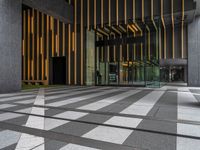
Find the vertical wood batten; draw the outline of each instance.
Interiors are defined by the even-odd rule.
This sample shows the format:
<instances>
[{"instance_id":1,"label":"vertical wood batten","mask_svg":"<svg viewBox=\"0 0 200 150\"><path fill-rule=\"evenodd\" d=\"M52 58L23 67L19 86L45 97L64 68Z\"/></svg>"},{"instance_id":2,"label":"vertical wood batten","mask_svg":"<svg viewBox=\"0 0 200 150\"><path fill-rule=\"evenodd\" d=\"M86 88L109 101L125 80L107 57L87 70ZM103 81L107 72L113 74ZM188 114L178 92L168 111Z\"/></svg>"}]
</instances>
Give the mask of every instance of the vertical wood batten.
<instances>
[{"instance_id":1,"label":"vertical wood batten","mask_svg":"<svg viewBox=\"0 0 200 150\"><path fill-rule=\"evenodd\" d=\"M30 10L28 10L28 30L27 35L28 33L27 42L27 53L28 57L27 55L28 61L28 80L32 79L31 78L31 65L30 50L30 36L31 32L30 31L31 21Z\"/></svg>"}]
</instances>

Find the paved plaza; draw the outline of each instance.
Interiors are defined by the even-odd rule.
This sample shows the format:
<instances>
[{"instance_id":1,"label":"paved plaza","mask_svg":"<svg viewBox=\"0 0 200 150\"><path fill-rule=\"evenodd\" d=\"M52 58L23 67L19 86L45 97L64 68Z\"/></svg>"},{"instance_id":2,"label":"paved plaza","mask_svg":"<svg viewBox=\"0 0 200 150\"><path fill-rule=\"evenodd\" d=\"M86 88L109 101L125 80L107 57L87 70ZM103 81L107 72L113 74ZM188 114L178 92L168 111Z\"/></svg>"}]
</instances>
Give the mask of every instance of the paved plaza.
<instances>
[{"instance_id":1,"label":"paved plaza","mask_svg":"<svg viewBox=\"0 0 200 150\"><path fill-rule=\"evenodd\" d=\"M183 86L168 86L170 85L159 88L116 87L70 86L54 87L42 89L28 90L18 93L0 94L0 149L5 150L100 150L98 149L107 150L196 150L200 149L200 88L190 88Z\"/></svg>"}]
</instances>

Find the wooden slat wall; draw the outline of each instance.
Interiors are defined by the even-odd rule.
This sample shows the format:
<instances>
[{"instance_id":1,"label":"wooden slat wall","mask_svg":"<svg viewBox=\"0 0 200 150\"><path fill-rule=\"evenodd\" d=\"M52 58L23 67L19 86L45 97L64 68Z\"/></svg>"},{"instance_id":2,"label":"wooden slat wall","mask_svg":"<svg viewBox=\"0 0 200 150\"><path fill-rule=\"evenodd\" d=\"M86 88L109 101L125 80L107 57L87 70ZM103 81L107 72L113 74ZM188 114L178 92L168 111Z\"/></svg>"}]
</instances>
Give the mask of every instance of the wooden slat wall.
<instances>
[{"instance_id":1,"label":"wooden slat wall","mask_svg":"<svg viewBox=\"0 0 200 150\"><path fill-rule=\"evenodd\" d=\"M23 10L23 25L22 48L22 55L23 59L22 66L23 70L22 77L23 81L27 83L36 83L49 84L50 80L49 70L50 64L49 62L51 57L67 57L71 55L71 26L64 23L52 17L37 10L31 8L27 8ZM67 84L70 84L70 75L69 75L71 71L68 71L68 75ZM68 58L68 65L72 61ZM69 70L72 68L68 68Z\"/></svg>"}]
</instances>

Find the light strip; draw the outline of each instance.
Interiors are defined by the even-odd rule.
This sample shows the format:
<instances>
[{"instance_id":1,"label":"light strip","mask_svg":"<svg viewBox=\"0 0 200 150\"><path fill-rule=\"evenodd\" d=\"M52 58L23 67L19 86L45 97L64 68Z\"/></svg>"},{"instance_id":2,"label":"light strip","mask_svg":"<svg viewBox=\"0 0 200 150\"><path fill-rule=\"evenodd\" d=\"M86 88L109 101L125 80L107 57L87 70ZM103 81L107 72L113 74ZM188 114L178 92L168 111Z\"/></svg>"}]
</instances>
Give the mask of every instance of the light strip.
<instances>
[{"instance_id":1,"label":"light strip","mask_svg":"<svg viewBox=\"0 0 200 150\"><path fill-rule=\"evenodd\" d=\"M74 49L74 83L76 86L77 82L77 48L76 50L77 46L76 39L77 34L76 36L77 32L77 0L74 0L74 9L75 13L74 18L74 46L75 44Z\"/></svg>"},{"instance_id":2,"label":"light strip","mask_svg":"<svg viewBox=\"0 0 200 150\"><path fill-rule=\"evenodd\" d=\"M71 85L71 26L72 25L68 24L68 84Z\"/></svg>"},{"instance_id":3,"label":"light strip","mask_svg":"<svg viewBox=\"0 0 200 150\"><path fill-rule=\"evenodd\" d=\"M74 32L72 32L72 50L74 53L75 45L75 39Z\"/></svg>"},{"instance_id":4,"label":"light strip","mask_svg":"<svg viewBox=\"0 0 200 150\"><path fill-rule=\"evenodd\" d=\"M182 20L184 20L185 12L185 0L182 0Z\"/></svg>"},{"instance_id":5,"label":"light strip","mask_svg":"<svg viewBox=\"0 0 200 150\"><path fill-rule=\"evenodd\" d=\"M40 65L39 61L40 51L39 52L40 47L40 43L39 30L39 19L40 21L39 16L39 11L37 11L37 80L39 80L39 73L40 75L39 70L39 65Z\"/></svg>"},{"instance_id":6,"label":"light strip","mask_svg":"<svg viewBox=\"0 0 200 150\"><path fill-rule=\"evenodd\" d=\"M133 29L137 32L138 30L133 23L132 25L131 25Z\"/></svg>"},{"instance_id":7,"label":"light strip","mask_svg":"<svg viewBox=\"0 0 200 150\"><path fill-rule=\"evenodd\" d=\"M181 58L184 58L184 22L182 20L181 27Z\"/></svg>"},{"instance_id":8,"label":"light strip","mask_svg":"<svg viewBox=\"0 0 200 150\"><path fill-rule=\"evenodd\" d=\"M135 32L135 30L131 27L133 26L128 25L128 29L130 29L134 34Z\"/></svg>"},{"instance_id":9,"label":"light strip","mask_svg":"<svg viewBox=\"0 0 200 150\"><path fill-rule=\"evenodd\" d=\"M28 9L28 40L27 38L28 42L27 48L28 56L28 80L30 80L31 68L31 61L30 58L31 60L30 55L30 33L31 27L30 29L31 22L30 13L30 9Z\"/></svg>"},{"instance_id":10,"label":"light strip","mask_svg":"<svg viewBox=\"0 0 200 150\"><path fill-rule=\"evenodd\" d=\"M46 38L47 42L46 45L47 43L46 48L46 56L47 54L46 59L46 74L48 85L49 83L49 50L50 52L49 45L49 17L47 14L47 29L46 27L47 33Z\"/></svg>"},{"instance_id":11,"label":"light strip","mask_svg":"<svg viewBox=\"0 0 200 150\"><path fill-rule=\"evenodd\" d=\"M171 0L171 12L172 26L172 56L173 60L175 57L174 44L174 9L173 11L174 7L173 0Z\"/></svg>"},{"instance_id":12,"label":"light strip","mask_svg":"<svg viewBox=\"0 0 200 150\"><path fill-rule=\"evenodd\" d=\"M63 38L62 43L63 41L63 48L62 46L63 50L63 54L61 55L65 56L65 35L66 37L65 32L66 34L65 27L65 23L62 23L63 28L62 33L63 31L62 35L63 33Z\"/></svg>"},{"instance_id":13,"label":"light strip","mask_svg":"<svg viewBox=\"0 0 200 150\"><path fill-rule=\"evenodd\" d=\"M42 12L42 30L41 43L41 48L42 62L42 80L44 80L44 75L45 77L44 73L45 75L45 65L44 52L44 15Z\"/></svg>"},{"instance_id":14,"label":"light strip","mask_svg":"<svg viewBox=\"0 0 200 150\"><path fill-rule=\"evenodd\" d=\"M162 56L162 40L161 35L162 35L160 26L159 29L159 57L161 60Z\"/></svg>"},{"instance_id":15,"label":"light strip","mask_svg":"<svg viewBox=\"0 0 200 150\"><path fill-rule=\"evenodd\" d=\"M118 33L120 35L122 35L122 33L117 30L113 25L112 28L112 29Z\"/></svg>"},{"instance_id":16,"label":"light strip","mask_svg":"<svg viewBox=\"0 0 200 150\"><path fill-rule=\"evenodd\" d=\"M98 29L96 30L102 34L107 35L105 36L109 36L109 34L104 31L100 29Z\"/></svg>"},{"instance_id":17,"label":"light strip","mask_svg":"<svg viewBox=\"0 0 200 150\"><path fill-rule=\"evenodd\" d=\"M103 21L104 17L104 0L101 0L101 26L103 29L104 19Z\"/></svg>"},{"instance_id":18,"label":"light strip","mask_svg":"<svg viewBox=\"0 0 200 150\"><path fill-rule=\"evenodd\" d=\"M164 59L166 59L166 28L164 19L163 14L163 6L164 8L163 0L161 0L161 20L163 25L164 33Z\"/></svg>"},{"instance_id":19,"label":"light strip","mask_svg":"<svg viewBox=\"0 0 200 150\"><path fill-rule=\"evenodd\" d=\"M131 27L133 26L128 25L128 27L134 34L135 32L135 30Z\"/></svg>"},{"instance_id":20,"label":"light strip","mask_svg":"<svg viewBox=\"0 0 200 150\"><path fill-rule=\"evenodd\" d=\"M51 23L52 37L52 57L56 56L55 55L55 44L54 46L55 42L54 44L55 40L54 29L54 19L55 18L51 17Z\"/></svg>"},{"instance_id":21,"label":"light strip","mask_svg":"<svg viewBox=\"0 0 200 150\"><path fill-rule=\"evenodd\" d=\"M144 22L144 0L142 0L142 22Z\"/></svg>"},{"instance_id":22,"label":"light strip","mask_svg":"<svg viewBox=\"0 0 200 150\"><path fill-rule=\"evenodd\" d=\"M32 80L36 79L35 78L34 72L35 74L34 70L35 66L34 68L35 60L34 62L35 54L35 40L34 27L34 21L35 17L34 14L35 16L34 9L32 9Z\"/></svg>"},{"instance_id":23,"label":"light strip","mask_svg":"<svg viewBox=\"0 0 200 150\"><path fill-rule=\"evenodd\" d=\"M26 56L25 58L26 52L25 48L26 46L26 11L24 11L23 14L23 56L24 54L23 61L23 80L26 80Z\"/></svg>"},{"instance_id":24,"label":"light strip","mask_svg":"<svg viewBox=\"0 0 200 150\"><path fill-rule=\"evenodd\" d=\"M120 61L123 61L123 52L122 54L123 49L121 48L123 48L121 44L120 47Z\"/></svg>"},{"instance_id":25,"label":"light strip","mask_svg":"<svg viewBox=\"0 0 200 150\"><path fill-rule=\"evenodd\" d=\"M96 29L96 0L94 0L94 29Z\"/></svg>"},{"instance_id":26,"label":"light strip","mask_svg":"<svg viewBox=\"0 0 200 150\"><path fill-rule=\"evenodd\" d=\"M119 14L118 7L119 7L118 4L118 0L116 0L116 24L117 26L119 22L118 17L118 12Z\"/></svg>"},{"instance_id":27,"label":"light strip","mask_svg":"<svg viewBox=\"0 0 200 150\"><path fill-rule=\"evenodd\" d=\"M121 25L119 25L119 27L122 31L126 33L127 32L125 28Z\"/></svg>"},{"instance_id":28,"label":"light strip","mask_svg":"<svg viewBox=\"0 0 200 150\"><path fill-rule=\"evenodd\" d=\"M124 19L126 25L127 23L127 0L124 0Z\"/></svg>"},{"instance_id":29,"label":"light strip","mask_svg":"<svg viewBox=\"0 0 200 150\"><path fill-rule=\"evenodd\" d=\"M55 42L56 52L56 56L58 56L58 36L56 32L55 38Z\"/></svg>"},{"instance_id":30,"label":"light strip","mask_svg":"<svg viewBox=\"0 0 200 150\"><path fill-rule=\"evenodd\" d=\"M87 0L87 28L89 32L90 29L90 0Z\"/></svg>"},{"instance_id":31,"label":"light strip","mask_svg":"<svg viewBox=\"0 0 200 150\"><path fill-rule=\"evenodd\" d=\"M133 12L133 22L135 22L136 15L136 11L135 13L136 9L135 5L136 6L135 4L135 0L133 0L133 10L132 8Z\"/></svg>"},{"instance_id":32,"label":"light strip","mask_svg":"<svg viewBox=\"0 0 200 150\"><path fill-rule=\"evenodd\" d=\"M57 20L57 43L56 52L57 56L60 56L60 41L59 43L60 39L60 22L61 21Z\"/></svg>"},{"instance_id":33,"label":"light strip","mask_svg":"<svg viewBox=\"0 0 200 150\"><path fill-rule=\"evenodd\" d=\"M129 44L127 44L127 61L129 61Z\"/></svg>"},{"instance_id":34,"label":"light strip","mask_svg":"<svg viewBox=\"0 0 200 150\"><path fill-rule=\"evenodd\" d=\"M184 58L184 25L185 11L185 4L184 0L182 0L182 17L181 30L181 58Z\"/></svg>"},{"instance_id":35,"label":"light strip","mask_svg":"<svg viewBox=\"0 0 200 150\"><path fill-rule=\"evenodd\" d=\"M153 20L154 14L153 8L154 4L153 5L154 1L152 0L151 1L151 20Z\"/></svg>"},{"instance_id":36,"label":"light strip","mask_svg":"<svg viewBox=\"0 0 200 150\"><path fill-rule=\"evenodd\" d=\"M111 26L111 0L108 0L109 6L108 5L109 17L109 26Z\"/></svg>"},{"instance_id":37,"label":"light strip","mask_svg":"<svg viewBox=\"0 0 200 150\"><path fill-rule=\"evenodd\" d=\"M101 37L103 37L102 33L96 32L97 35Z\"/></svg>"},{"instance_id":38,"label":"light strip","mask_svg":"<svg viewBox=\"0 0 200 150\"><path fill-rule=\"evenodd\" d=\"M83 22L84 17L83 19L84 10L83 12L84 8L83 7L83 0L81 0L81 57L80 55L81 59L81 85L83 85L83 62L84 64L83 59L83 41L84 43L83 38L84 34L83 36L84 33L83 32L84 27Z\"/></svg>"},{"instance_id":39,"label":"light strip","mask_svg":"<svg viewBox=\"0 0 200 150\"><path fill-rule=\"evenodd\" d=\"M40 37L40 48L41 52L40 53L42 58L41 62L42 60L42 65L41 63L42 69L42 80L44 80L44 59L43 46L43 37Z\"/></svg>"},{"instance_id":40,"label":"light strip","mask_svg":"<svg viewBox=\"0 0 200 150\"><path fill-rule=\"evenodd\" d=\"M143 34L143 31L142 30L136 22L135 25L140 32L142 37Z\"/></svg>"}]
</instances>

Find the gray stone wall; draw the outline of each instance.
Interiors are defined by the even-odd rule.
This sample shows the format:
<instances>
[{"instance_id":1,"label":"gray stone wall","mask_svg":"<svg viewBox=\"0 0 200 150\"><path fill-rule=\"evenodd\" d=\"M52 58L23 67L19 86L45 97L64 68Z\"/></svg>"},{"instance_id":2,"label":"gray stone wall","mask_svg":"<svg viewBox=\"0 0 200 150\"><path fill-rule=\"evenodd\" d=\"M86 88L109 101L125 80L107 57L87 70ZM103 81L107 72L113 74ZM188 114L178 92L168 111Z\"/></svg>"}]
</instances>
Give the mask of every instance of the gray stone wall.
<instances>
[{"instance_id":1,"label":"gray stone wall","mask_svg":"<svg viewBox=\"0 0 200 150\"><path fill-rule=\"evenodd\" d=\"M194 21L190 24L188 26L188 85L191 86L200 86L200 17L196 17Z\"/></svg>"},{"instance_id":2,"label":"gray stone wall","mask_svg":"<svg viewBox=\"0 0 200 150\"><path fill-rule=\"evenodd\" d=\"M21 88L21 32L22 34L21 29L22 28L21 24L21 0L0 0L0 93L19 91Z\"/></svg>"},{"instance_id":3,"label":"gray stone wall","mask_svg":"<svg viewBox=\"0 0 200 150\"><path fill-rule=\"evenodd\" d=\"M68 4L65 0L22 0L22 3L26 5L39 10L45 13L55 17L66 23L73 23L73 6Z\"/></svg>"}]
</instances>

